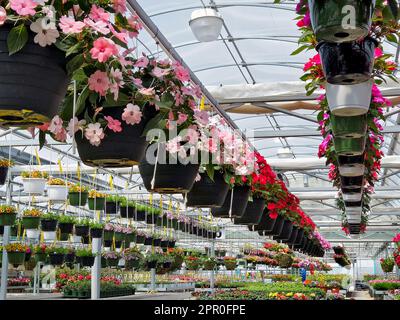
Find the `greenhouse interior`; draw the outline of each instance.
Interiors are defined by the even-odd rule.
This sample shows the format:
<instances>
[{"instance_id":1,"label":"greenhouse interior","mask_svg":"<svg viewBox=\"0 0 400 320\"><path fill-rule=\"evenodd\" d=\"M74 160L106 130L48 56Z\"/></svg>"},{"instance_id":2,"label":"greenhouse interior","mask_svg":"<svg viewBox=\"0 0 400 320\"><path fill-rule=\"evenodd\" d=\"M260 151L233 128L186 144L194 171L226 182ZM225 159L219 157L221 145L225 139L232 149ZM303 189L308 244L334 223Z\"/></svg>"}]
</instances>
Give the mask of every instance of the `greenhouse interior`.
<instances>
[{"instance_id":1,"label":"greenhouse interior","mask_svg":"<svg viewBox=\"0 0 400 320\"><path fill-rule=\"evenodd\" d=\"M180 300L204 301L225 300L400 300L400 86L398 80L400 49L400 6L397 0L164 0L0 0L0 234L1 300Z\"/></svg>"}]
</instances>

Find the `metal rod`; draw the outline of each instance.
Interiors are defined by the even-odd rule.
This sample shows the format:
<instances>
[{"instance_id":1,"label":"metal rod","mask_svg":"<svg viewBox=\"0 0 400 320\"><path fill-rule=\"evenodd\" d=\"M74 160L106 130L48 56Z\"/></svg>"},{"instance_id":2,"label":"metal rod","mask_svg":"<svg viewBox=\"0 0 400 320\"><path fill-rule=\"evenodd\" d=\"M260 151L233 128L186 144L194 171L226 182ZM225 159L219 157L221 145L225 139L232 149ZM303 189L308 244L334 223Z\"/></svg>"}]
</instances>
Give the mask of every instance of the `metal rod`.
<instances>
[{"instance_id":1,"label":"metal rod","mask_svg":"<svg viewBox=\"0 0 400 320\"><path fill-rule=\"evenodd\" d=\"M0 296L0 300L6 300L7 293L8 277L8 255L5 246L9 244L10 238L10 234L11 226L4 226L3 239L3 252L2 259L1 278L0 283L1 281ZM6 201L7 205L11 205L11 198L12 186L10 182L10 175L8 175L7 184L7 194Z\"/></svg>"}]
</instances>

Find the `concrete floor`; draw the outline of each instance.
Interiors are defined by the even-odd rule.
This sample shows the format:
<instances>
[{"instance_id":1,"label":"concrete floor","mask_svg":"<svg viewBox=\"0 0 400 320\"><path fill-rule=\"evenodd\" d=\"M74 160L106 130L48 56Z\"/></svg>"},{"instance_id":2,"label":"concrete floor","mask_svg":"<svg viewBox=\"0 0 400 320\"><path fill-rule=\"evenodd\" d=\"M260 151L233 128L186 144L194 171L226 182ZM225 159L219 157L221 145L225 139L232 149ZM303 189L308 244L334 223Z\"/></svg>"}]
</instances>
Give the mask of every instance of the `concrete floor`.
<instances>
[{"instance_id":1,"label":"concrete floor","mask_svg":"<svg viewBox=\"0 0 400 320\"><path fill-rule=\"evenodd\" d=\"M352 298L355 300L373 300L375 299L370 296L368 291L354 291Z\"/></svg>"}]
</instances>

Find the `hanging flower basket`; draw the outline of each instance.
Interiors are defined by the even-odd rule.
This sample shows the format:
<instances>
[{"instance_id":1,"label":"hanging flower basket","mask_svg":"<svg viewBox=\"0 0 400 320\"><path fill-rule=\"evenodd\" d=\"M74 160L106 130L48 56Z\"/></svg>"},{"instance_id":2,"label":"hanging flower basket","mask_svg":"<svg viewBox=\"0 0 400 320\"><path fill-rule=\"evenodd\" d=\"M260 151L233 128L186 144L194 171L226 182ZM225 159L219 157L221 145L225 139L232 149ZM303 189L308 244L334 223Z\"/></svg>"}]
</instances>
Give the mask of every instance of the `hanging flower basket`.
<instances>
[{"instance_id":1,"label":"hanging flower basket","mask_svg":"<svg viewBox=\"0 0 400 320\"><path fill-rule=\"evenodd\" d=\"M90 228L90 235L92 239L96 239L95 238L99 239L103 237L103 229L97 228Z\"/></svg>"},{"instance_id":2,"label":"hanging flower basket","mask_svg":"<svg viewBox=\"0 0 400 320\"><path fill-rule=\"evenodd\" d=\"M47 187L48 197L50 201L66 201L68 197L68 189L66 186L62 185L48 185Z\"/></svg>"},{"instance_id":3,"label":"hanging flower basket","mask_svg":"<svg viewBox=\"0 0 400 320\"><path fill-rule=\"evenodd\" d=\"M354 189L358 189L364 186L364 176L350 177L342 177L341 175L341 184L342 188Z\"/></svg>"},{"instance_id":4,"label":"hanging flower basket","mask_svg":"<svg viewBox=\"0 0 400 320\"><path fill-rule=\"evenodd\" d=\"M118 212L119 207L117 202L113 201L106 201L105 208L105 213L108 215L116 215Z\"/></svg>"},{"instance_id":5,"label":"hanging flower basket","mask_svg":"<svg viewBox=\"0 0 400 320\"><path fill-rule=\"evenodd\" d=\"M140 259L131 259L129 260L125 260L125 268L128 269L138 269L140 263Z\"/></svg>"},{"instance_id":6,"label":"hanging flower basket","mask_svg":"<svg viewBox=\"0 0 400 320\"><path fill-rule=\"evenodd\" d=\"M278 215L278 216L275 220L275 222L273 230L269 233L270 232L265 232L265 235L278 236L282 233L285 222L286 221L282 215Z\"/></svg>"},{"instance_id":7,"label":"hanging flower basket","mask_svg":"<svg viewBox=\"0 0 400 320\"><path fill-rule=\"evenodd\" d=\"M95 257L93 256L82 256L80 257L76 257L77 262L83 267L91 267L93 266L95 261Z\"/></svg>"},{"instance_id":8,"label":"hanging flower basket","mask_svg":"<svg viewBox=\"0 0 400 320\"><path fill-rule=\"evenodd\" d=\"M350 138L360 138L366 136L367 126L367 119L366 115L350 117L345 117L332 115L330 117L333 133L335 137Z\"/></svg>"},{"instance_id":9,"label":"hanging flower basket","mask_svg":"<svg viewBox=\"0 0 400 320\"><path fill-rule=\"evenodd\" d=\"M143 244L145 242L146 236L141 234L137 234L136 237L136 243L139 244Z\"/></svg>"},{"instance_id":10,"label":"hanging flower basket","mask_svg":"<svg viewBox=\"0 0 400 320\"><path fill-rule=\"evenodd\" d=\"M336 153L340 156L355 156L364 154L366 142L366 138L364 137L353 139L337 137L335 137L334 141L334 145Z\"/></svg>"},{"instance_id":11,"label":"hanging flower basket","mask_svg":"<svg viewBox=\"0 0 400 320\"><path fill-rule=\"evenodd\" d=\"M61 221L58 225L58 227L60 231L60 233L65 234L71 234L73 233L74 223L61 223Z\"/></svg>"},{"instance_id":12,"label":"hanging flower basket","mask_svg":"<svg viewBox=\"0 0 400 320\"><path fill-rule=\"evenodd\" d=\"M99 197L95 198L89 198L88 201L89 210L97 210L99 211L104 210L105 206L105 198Z\"/></svg>"},{"instance_id":13,"label":"hanging flower basket","mask_svg":"<svg viewBox=\"0 0 400 320\"><path fill-rule=\"evenodd\" d=\"M350 85L359 84L370 80L372 75L374 59L374 52L377 42L371 38L365 38L365 40L358 42L352 42L337 44L336 43L322 42L318 44L317 49L320 54L324 73L327 81L329 84L340 85Z\"/></svg>"},{"instance_id":14,"label":"hanging flower basket","mask_svg":"<svg viewBox=\"0 0 400 320\"><path fill-rule=\"evenodd\" d=\"M265 204L265 200L262 198L253 198L253 201L248 201L245 211L245 212L241 218L235 218L234 221L235 224L248 225L256 225L260 222L264 212Z\"/></svg>"},{"instance_id":15,"label":"hanging flower basket","mask_svg":"<svg viewBox=\"0 0 400 320\"><path fill-rule=\"evenodd\" d=\"M223 174L219 172L215 172L214 175L213 180L209 177L207 173L200 173L200 181L195 182L191 190L187 195L187 203L186 203L188 207L208 208L215 207L220 207L222 206L227 195L229 190L229 185L225 182Z\"/></svg>"},{"instance_id":16,"label":"hanging flower basket","mask_svg":"<svg viewBox=\"0 0 400 320\"><path fill-rule=\"evenodd\" d=\"M122 120L122 116L125 107L116 107L104 108L102 112L103 116L111 117L116 120L120 121L122 130L121 132L115 132L108 129L104 138L99 146L93 146L86 138L82 136L82 132L78 131L75 135L75 139L77 144L77 148L82 162L89 166L99 166L107 168L120 167L131 167L138 164L143 160L148 143L146 137L142 136L145 127L148 122L155 114L154 107L147 105L144 108L142 120L139 124L131 125Z\"/></svg>"},{"instance_id":17,"label":"hanging flower basket","mask_svg":"<svg viewBox=\"0 0 400 320\"><path fill-rule=\"evenodd\" d=\"M58 221L54 219L50 219L42 218L40 221L41 226L41 230L44 232L52 232L56 231L58 223Z\"/></svg>"},{"instance_id":18,"label":"hanging flower basket","mask_svg":"<svg viewBox=\"0 0 400 320\"><path fill-rule=\"evenodd\" d=\"M88 198L88 192L69 192L68 196L70 205L73 206L85 206L87 202Z\"/></svg>"},{"instance_id":19,"label":"hanging flower basket","mask_svg":"<svg viewBox=\"0 0 400 320\"><path fill-rule=\"evenodd\" d=\"M45 253L36 253L34 254L34 258L36 262L36 263L41 262L45 262L47 258L47 254Z\"/></svg>"},{"instance_id":20,"label":"hanging flower basket","mask_svg":"<svg viewBox=\"0 0 400 320\"><path fill-rule=\"evenodd\" d=\"M136 208L135 207L127 206L121 206L120 209L120 214L121 218L126 218L131 219L135 218L136 210Z\"/></svg>"},{"instance_id":21,"label":"hanging flower basket","mask_svg":"<svg viewBox=\"0 0 400 320\"><path fill-rule=\"evenodd\" d=\"M350 224L348 225L349 231L349 233L354 235L362 233L361 232L361 224L357 223L358 224Z\"/></svg>"},{"instance_id":22,"label":"hanging flower basket","mask_svg":"<svg viewBox=\"0 0 400 320\"><path fill-rule=\"evenodd\" d=\"M151 183L156 165L151 164L145 159L140 163L139 168L140 173L147 191L168 194L185 193L190 191L195 181L199 168L199 164L190 164L184 165L178 162L177 164L162 164L158 163L157 165L153 189Z\"/></svg>"},{"instance_id":23,"label":"hanging flower basket","mask_svg":"<svg viewBox=\"0 0 400 320\"><path fill-rule=\"evenodd\" d=\"M292 232L290 238L287 240L287 244L290 246L294 245L296 242L297 237L299 230L300 229L296 226L293 226Z\"/></svg>"},{"instance_id":24,"label":"hanging flower basket","mask_svg":"<svg viewBox=\"0 0 400 320\"><path fill-rule=\"evenodd\" d=\"M251 192L250 187L246 186L234 186L233 191L232 209L231 216L234 218L240 218L244 215L250 194ZM230 190L227 195L224 202L223 206L220 208L212 208L211 212L214 217L223 218L228 218L230 217L229 213L231 208L231 204L232 190Z\"/></svg>"},{"instance_id":25,"label":"hanging flower basket","mask_svg":"<svg viewBox=\"0 0 400 320\"><path fill-rule=\"evenodd\" d=\"M40 223L40 217L31 217L25 216L27 217L22 217L22 224L25 229L36 229L39 227Z\"/></svg>"},{"instance_id":26,"label":"hanging flower basket","mask_svg":"<svg viewBox=\"0 0 400 320\"><path fill-rule=\"evenodd\" d=\"M28 42L20 51L14 54L10 55L8 50L7 39L10 32L13 27L12 23L7 23L0 27L0 49L1 67L0 81L2 84L0 87L0 123L5 126L31 127L39 125L49 121L57 114L61 103L66 94L67 88L70 81L67 75L65 53L61 51L54 45L42 47L34 42L35 34L27 28L28 34Z\"/></svg>"},{"instance_id":27,"label":"hanging flower basket","mask_svg":"<svg viewBox=\"0 0 400 320\"><path fill-rule=\"evenodd\" d=\"M64 263L65 255L66 254L56 253L49 253L49 261L51 265L56 266L60 266Z\"/></svg>"},{"instance_id":28,"label":"hanging flower basket","mask_svg":"<svg viewBox=\"0 0 400 320\"><path fill-rule=\"evenodd\" d=\"M350 85L344 85L326 84L326 94L329 108L333 115L344 117L364 116L369 110L371 103L373 81L370 80L362 83ZM366 119L360 124L353 123L353 128L361 131L360 125L366 124ZM349 129L352 128L350 125Z\"/></svg>"},{"instance_id":29,"label":"hanging flower basket","mask_svg":"<svg viewBox=\"0 0 400 320\"><path fill-rule=\"evenodd\" d=\"M273 229L276 221L276 219L273 219L269 217L269 214L267 209L264 209L264 212L259 223L253 226L255 227L251 228L250 226L249 230L252 231L261 231L272 232Z\"/></svg>"},{"instance_id":30,"label":"hanging flower basket","mask_svg":"<svg viewBox=\"0 0 400 320\"><path fill-rule=\"evenodd\" d=\"M29 194L42 195L44 194L47 179L39 178L23 178L22 180L24 192Z\"/></svg>"},{"instance_id":31,"label":"hanging flower basket","mask_svg":"<svg viewBox=\"0 0 400 320\"><path fill-rule=\"evenodd\" d=\"M9 264L16 265L20 265L24 264L25 260L26 253L24 252L8 252L8 260Z\"/></svg>"},{"instance_id":32,"label":"hanging flower basket","mask_svg":"<svg viewBox=\"0 0 400 320\"><path fill-rule=\"evenodd\" d=\"M276 239L286 241L290 239L293 228L293 223L289 220L284 220L283 226L281 232L275 236L274 235L274 239Z\"/></svg>"},{"instance_id":33,"label":"hanging flower basket","mask_svg":"<svg viewBox=\"0 0 400 320\"><path fill-rule=\"evenodd\" d=\"M1 166L0 169L0 185L4 185L6 181L8 173L8 168L10 167L6 166Z\"/></svg>"},{"instance_id":34,"label":"hanging flower basket","mask_svg":"<svg viewBox=\"0 0 400 320\"><path fill-rule=\"evenodd\" d=\"M309 0L308 3L310 11L311 24L318 40L323 40L333 42L345 42L354 41L358 39L363 38L368 35L371 26L372 18L374 12L375 0L327 0L323 1L317 0ZM355 16L349 16L354 12Z\"/></svg>"},{"instance_id":35,"label":"hanging flower basket","mask_svg":"<svg viewBox=\"0 0 400 320\"><path fill-rule=\"evenodd\" d=\"M364 159L364 155L361 155L357 156L340 156L338 157L339 167L339 171L341 176L346 176L350 177L355 176L359 176L364 175L365 171Z\"/></svg>"},{"instance_id":36,"label":"hanging flower basket","mask_svg":"<svg viewBox=\"0 0 400 320\"><path fill-rule=\"evenodd\" d=\"M75 235L77 236L84 237L89 235L89 226L85 225L75 225L74 230L75 228Z\"/></svg>"},{"instance_id":37,"label":"hanging flower basket","mask_svg":"<svg viewBox=\"0 0 400 320\"><path fill-rule=\"evenodd\" d=\"M104 240L112 240L114 236L114 231L110 230L104 230Z\"/></svg>"},{"instance_id":38,"label":"hanging flower basket","mask_svg":"<svg viewBox=\"0 0 400 320\"><path fill-rule=\"evenodd\" d=\"M17 214L15 213L11 213L13 214L0 214L0 226L11 226L15 223Z\"/></svg>"}]
</instances>

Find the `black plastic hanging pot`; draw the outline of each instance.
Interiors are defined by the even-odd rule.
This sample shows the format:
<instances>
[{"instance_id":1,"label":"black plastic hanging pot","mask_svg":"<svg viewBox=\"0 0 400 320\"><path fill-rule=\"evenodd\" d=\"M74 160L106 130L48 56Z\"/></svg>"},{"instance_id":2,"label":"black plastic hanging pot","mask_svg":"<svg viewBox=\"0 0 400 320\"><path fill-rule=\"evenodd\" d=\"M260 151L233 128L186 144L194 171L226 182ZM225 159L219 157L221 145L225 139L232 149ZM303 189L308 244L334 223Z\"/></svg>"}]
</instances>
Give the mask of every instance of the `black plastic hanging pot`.
<instances>
[{"instance_id":1,"label":"black plastic hanging pot","mask_svg":"<svg viewBox=\"0 0 400 320\"><path fill-rule=\"evenodd\" d=\"M295 246L295 248L299 245L300 245L304 236L304 229L300 228L298 228L297 236L296 237L295 241L293 245Z\"/></svg>"},{"instance_id":2,"label":"black plastic hanging pot","mask_svg":"<svg viewBox=\"0 0 400 320\"><path fill-rule=\"evenodd\" d=\"M75 253L69 253L65 255L64 260L65 263L72 264L75 262Z\"/></svg>"},{"instance_id":3,"label":"black plastic hanging pot","mask_svg":"<svg viewBox=\"0 0 400 320\"><path fill-rule=\"evenodd\" d=\"M64 52L60 50L54 45L43 47L34 43L35 34L27 26L28 36L28 41L22 50L14 54L10 55L8 50L7 41L8 36L14 24L7 23L0 27L0 124L4 126L29 127L37 126L49 121L58 113L59 107L66 94L68 85L70 81L67 75L66 68L67 61Z\"/></svg>"},{"instance_id":4,"label":"black plastic hanging pot","mask_svg":"<svg viewBox=\"0 0 400 320\"><path fill-rule=\"evenodd\" d=\"M351 202L345 201L345 206L348 207L361 207L362 205L362 201L356 202Z\"/></svg>"},{"instance_id":5,"label":"black plastic hanging pot","mask_svg":"<svg viewBox=\"0 0 400 320\"><path fill-rule=\"evenodd\" d=\"M155 148L151 162L148 161L148 155L143 159L139 165L139 171L147 191L165 194L169 194L186 193L190 191L195 181L200 165L190 163L186 164L182 164L178 158L179 157L172 157L161 150L165 148L160 148L160 158L157 159L157 148ZM154 175L154 186L151 184ZM156 167L155 165L156 159L158 162Z\"/></svg>"},{"instance_id":6,"label":"black plastic hanging pot","mask_svg":"<svg viewBox=\"0 0 400 320\"><path fill-rule=\"evenodd\" d=\"M76 257L77 260L79 264L83 267L91 267L93 266L95 261L95 257L91 256L84 256L80 257Z\"/></svg>"},{"instance_id":7,"label":"black plastic hanging pot","mask_svg":"<svg viewBox=\"0 0 400 320\"><path fill-rule=\"evenodd\" d=\"M8 172L8 167L0 167L0 185L4 185L6 181Z\"/></svg>"},{"instance_id":8,"label":"black plastic hanging pot","mask_svg":"<svg viewBox=\"0 0 400 320\"><path fill-rule=\"evenodd\" d=\"M90 235L92 239L96 238L98 239L103 237L103 229L95 228L90 228Z\"/></svg>"},{"instance_id":9,"label":"black plastic hanging pot","mask_svg":"<svg viewBox=\"0 0 400 320\"><path fill-rule=\"evenodd\" d=\"M49 256L49 261L51 265L55 266L59 266L63 264L64 262L65 255L64 254L60 254L50 253Z\"/></svg>"},{"instance_id":10,"label":"black plastic hanging pot","mask_svg":"<svg viewBox=\"0 0 400 320\"><path fill-rule=\"evenodd\" d=\"M253 198L253 201L248 201L245 212L241 218L235 218L234 220L234 224L241 225L256 225L260 222L263 215L264 210L265 206L265 200L262 198Z\"/></svg>"},{"instance_id":11,"label":"black plastic hanging pot","mask_svg":"<svg viewBox=\"0 0 400 320\"><path fill-rule=\"evenodd\" d=\"M372 22L372 17L374 12L375 0L309 0L308 4L310 12L310 17L312 26L318 40L323 40L333 42L343 42L354 41L367 36Z\"/></svg>"},{"instance_id":12,"label":"black plastic hanging pot","mask_svg":"<svg viewBox=\"0 0 400 320\"><path fill-rule=\"evenodd\" d=\"M213 180L209 177L207 173L200 173L200 181L195 182L191 190L187 195L187 206L190 207L207 208L218 207L222 206L227 195L229 190L229 185L225 182L223 174L219 172L215 172Z\"/></svg>"},{"instance_id":13,"label":"black plastic hanging pot","mask_svg":"<svg viewBox=\"0 0 400 320\"><path fill-rule=\"evenodd\" d=\"M59 231L60 229L60 233L65 234L72 234L74 226L74 224L72 223L59 223L58 226Z\"/></svg>"},{"instance_id":14,"label":"black plastic hanging pot","mask_svg":"<svg viewBox=\"0 0 400 320\"><path fill-rule=\"evenodd\" d=\"M146 237L145 235L141 235L137 234L136 237L136 243L141 244L143 244L145 241Z\"/></svg>"},{"instance_id":15,"label":"black plastic hanging pot","mask_svg":"<svg viewBox=\"0 0 400 320\"><path fill-rule=\"evenodd\" d=\"M233 191L232 208L231 217L236 218L240 218L244 215L250 194L251 192L250 187L246 186L234 186ZM231 191L230 189L226 197L223 205L219 208L211 208L211 212L214 217L223 218L229 218L230 216L229 214L231 206L232 189Z\"/></svg>"},{"instance_id":16,"label":"black plastic hanging pot","mask_svg":"<svg viewBox=\"0 0 400 320\"><path fill-rule=\"evenodd\" d=\"M45 232L56 231L58 222L57 220L49 219L41 219L40 222L41 226L41 230Z\"/></svg>"},{"instance_id":17,"label":"black plastic hanging pot","mask_svg":"<svg viewBox=\"0 0 400 320\"><path fill-rule=\"evenodd\" d=\"M276 219L273 219L269 217L269 212L267 208L265 208L263 214L259 223L253 226L255 227L251 229L249 228L250 231L259 231L259 230L268 232L272 232L273 229L276 221Z\"/></svg>"},{"instance_id":18,"label":"black plastic hanging pot","mask_svg":"<svg viewBox=\"0 0 400 320\"><path fill-rule=\"evenodd\" d=\"M153 247L154 246L158 246L156 247L161 246L161 238L154 238L152 242Z\"/></svg>"},{"instance_id":19,"label":"black plastic hanging pot","mask_svg":"<svg viewBox=\"0 0 400 320\"><path fill-rule=\"evenodd\" d=\"M160 243L160 247L163 248L168 248L169 244L169 241L167 240L162 240Z\"/></svg>"},{"instance_id":20,"label":"black plastic hanging pot","mask_svg":"<svg viewBox=\"0 0 400 320\"><path fill-rule=\"evenodd\" d=\"M327 42L320 42L317 47L318 52L320 53L322 65L327 82L331 84L340 85L350 85L362 83L370 80L372 74L374 61L374 53L377 42L369 37L364 39L364 41L343 43L338 44Z\"/></svg>"},{"instance_id":21,"label":"black plastic hanging pot","mask_svg":"<svg viewBox=\"0 0 400 320\"><path fill-rule=\"evenodd\" d=\"M89 226L83 225L75 225L74 230L75 228L75 234L76 236L87 237L89 234Z\"/></svg>"},{"instance_id":22,"label":"black plastic hanging pot","mask_svg":"<svg viewBox=\"0 0 400 320\"><path fill-rule=\"evenodd\" d=\"M146 211L142 210L136 209L136 213L133 218L136 221L145 221L146 219Z\"/></svg>"},{"instance_id":23,"label":"black plastic hanging pot","mask_svg":"<svg viewBox=\"0 0 400 320\"><path fill-rule=\"evenodd\" d=\"M364 176L350 177L346 177L342 176L340 177L341 181L341 184L342 188L353 189L358 189L363 187L364 183Z\"/></svg>"},{"instance_id":24,"label":"black plastic hanging pot","mask_svg":"<svg viewBox=\"0 0 400 320\"><path fill-rule=\"evenodd\" d=\"M135 219L136 208L135 207L127 206L121 206L120 209L120 214L121 218Z\"/></svg>"},{"instance_id":25,"label":"black plastic hanging pot","mask_svg":"<svg viewBox=\"0 0 400 320\"><path fill-rule=\"evenodd\" d=\"M278 215L276 219L275 218L275 222L273 230L270 232L265 231L264 234L267 235L272 236L276 236L280 235L282 231L284 226L285 220L281 215Z\"/></svg>"},{"instance_id":26,"label":"black plastic hanging pot","mask_svg":"<svg viewBox=\"0 0 400 320\"><path fill-rule=\"evenodd\" d=\"M299 228L295 226L293 226L292 232L290 238L287 240L287 244L291 246L295 244L299 230Z\"/></svg>"},{"instance_id":27,"label":"black plastic hanging pot","mask_svg":"<svg viewBox=\"0 0 400 320\"><path fill-rule=\"evenodd\" d=\"M153 243L153 238L151 237L146 237L144 241L144 245L152 245Z\"/></svg>"},{"instance_id":28,"label":"black plastic hanging pot","mask_svg":"<svg viewBox=\"0 0 400 320\"><path fill-rule=\"evenodd\" d=\"M105 116L109 116L121 122L122 131L117 133L108 129L104 138L99 146L94 146L84 137L80 131L75 134L75 138L80 158L87 166L99 166L107 168L118 167L131 167L140 163L145 156L145 151L148 145L146 137L142 136L145 127L149 120L155 116L156 112L153 106L147 105L143 108L143 115L142 120L139 124L131 125L122 120L122 114L125 107L120 107L104 108L101 113Z\"/></svg>"},{"instance_id":29,"label":"black plastic hanging pot","mask_svg":"<svg viewBox=\"0 0 400 320\"><path fill-rule=\"evenodd\" d=\"M114 201L106 201L105 208L105 213L109 215L116 215L118 212L118 203Z\"/></svg>"},{"instance_id":30,"label":"black plastic hanging pot","mask_svg":"<svg viewBox=\"0 0 400 320\"><path fill-rule=\"evenodd\" d=\"M293 228L293 223L289 220L285 220L281 231L278 235L274 236L274 239L285 241L289 240L290 239Z\"/></svg>"}]
</instances>

